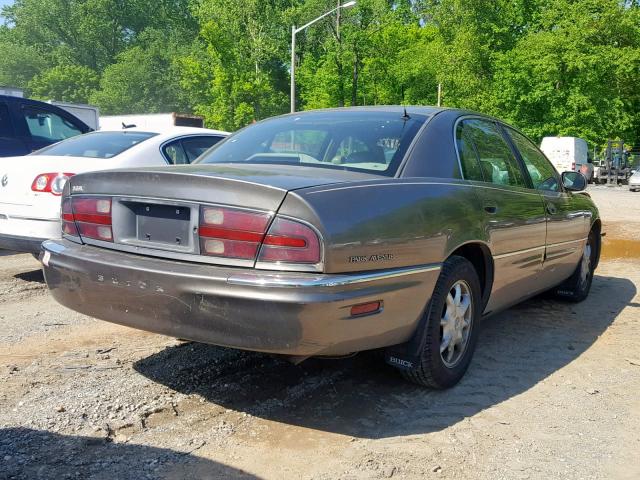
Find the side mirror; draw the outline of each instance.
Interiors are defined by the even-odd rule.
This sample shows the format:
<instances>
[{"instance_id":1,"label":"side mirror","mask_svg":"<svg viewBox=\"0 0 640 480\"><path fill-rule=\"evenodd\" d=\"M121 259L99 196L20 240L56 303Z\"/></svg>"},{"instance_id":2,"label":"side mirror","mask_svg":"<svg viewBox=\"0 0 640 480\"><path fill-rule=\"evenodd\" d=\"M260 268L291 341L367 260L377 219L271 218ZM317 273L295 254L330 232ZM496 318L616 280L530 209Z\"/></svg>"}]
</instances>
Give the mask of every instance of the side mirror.
<instances>
[{"instance_id":1,"label":"side mirror","mask_svg":"<svg viewBox=\"0 0 640 480\"><path fill-rule=\"evenodd\" d=\"M573 171L567 171L563 172L561 176L563 185L567 190L577 192L585 190L587 186L587 181L585 177L582 173Z\"/></svg>"}]
</instances>

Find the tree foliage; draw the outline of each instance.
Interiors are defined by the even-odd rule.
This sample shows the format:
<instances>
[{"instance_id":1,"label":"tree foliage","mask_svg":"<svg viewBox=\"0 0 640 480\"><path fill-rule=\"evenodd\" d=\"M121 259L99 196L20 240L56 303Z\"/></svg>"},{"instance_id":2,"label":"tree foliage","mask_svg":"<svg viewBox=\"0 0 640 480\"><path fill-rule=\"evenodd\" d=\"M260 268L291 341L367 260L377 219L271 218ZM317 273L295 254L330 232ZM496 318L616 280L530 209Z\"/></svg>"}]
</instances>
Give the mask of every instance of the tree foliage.
<instances>
[{"instance_id":1,"label":"tree foliage","mask_svg":"<svg viewBox=\"0 0 640 480\"><path fill-rule=\"evenodd\" d=\"M507 119L536 139L549 135L578 135L598 145L613 137L640 142L640 7L637 1L599 0L360 0L355 7L335 12L296 35L297 103L300 109L352 105L437 103L437 84L443 85L443 105L479 110ZM31 96L72 101L91 101L107 113L139 113L181 110L203 115L208 125L232 130L263 118L288 111L291 25L302 25L341 4L336 0L157 0L151 9L147 0L19 0L2 11L7 25L0 29L0 83L24 87Z\"/></svg>"}]
</instances>

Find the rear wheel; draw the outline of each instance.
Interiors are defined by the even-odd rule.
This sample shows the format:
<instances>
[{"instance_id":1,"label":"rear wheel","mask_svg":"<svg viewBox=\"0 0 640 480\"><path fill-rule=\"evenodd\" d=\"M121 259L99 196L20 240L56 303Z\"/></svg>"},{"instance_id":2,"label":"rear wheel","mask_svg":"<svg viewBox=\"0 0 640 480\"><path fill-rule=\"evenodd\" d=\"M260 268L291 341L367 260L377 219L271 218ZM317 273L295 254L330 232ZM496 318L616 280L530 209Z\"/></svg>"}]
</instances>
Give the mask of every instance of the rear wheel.
<instances>
[{"instance_id":1,"label":"rear wheel","mask_svg":"<svg viewBox=\"0 0 640 480\"><path fill-rule=\"evenodd\" d=\"M412 382L428 387L440 389L452 387L462 378L468 367L474 352L478 336L478 325L481 313L481 294L478 276L472 264L463 257L453 256L444 263L427 311L423 320L427 322L426 335L419 362L412 367L402 371L404 377Z\"/></svg>"},{"instance_id":2,"label":"rear wheel","mask_svg":"<svg viewBox=\"0 0 640 480\"><path fill-rule=\"evenodd\" d=\"M552 291L556 297L573 302L580 302L587 298L592 284L595 268L598 259L599 243L599 239L597 233L592 230L589 235L583 249L581 258L572 276Z\"/></svg>"}]
</instances>

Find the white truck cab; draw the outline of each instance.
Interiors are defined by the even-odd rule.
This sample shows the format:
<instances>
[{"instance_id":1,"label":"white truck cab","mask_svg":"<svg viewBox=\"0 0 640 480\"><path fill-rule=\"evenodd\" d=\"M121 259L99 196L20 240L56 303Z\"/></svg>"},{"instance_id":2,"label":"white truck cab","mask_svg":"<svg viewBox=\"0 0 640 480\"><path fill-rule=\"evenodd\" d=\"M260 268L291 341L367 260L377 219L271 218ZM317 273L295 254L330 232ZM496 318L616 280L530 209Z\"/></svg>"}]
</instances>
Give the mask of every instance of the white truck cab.
<instances>
[{"instance_id":1,"label":"white truck cab","mask_svg":"<svg viewBox=\"0 0 640 480\"><path fill-rule=\"evenodd\" d=\"M565 171L577 171L583 173L589 182L593 177L593 166L588 157L588 147L587 143L584 139L576 137L544 137L541 143L540 148L557 170L561 173Z\"/></svg>"}]
</instances>

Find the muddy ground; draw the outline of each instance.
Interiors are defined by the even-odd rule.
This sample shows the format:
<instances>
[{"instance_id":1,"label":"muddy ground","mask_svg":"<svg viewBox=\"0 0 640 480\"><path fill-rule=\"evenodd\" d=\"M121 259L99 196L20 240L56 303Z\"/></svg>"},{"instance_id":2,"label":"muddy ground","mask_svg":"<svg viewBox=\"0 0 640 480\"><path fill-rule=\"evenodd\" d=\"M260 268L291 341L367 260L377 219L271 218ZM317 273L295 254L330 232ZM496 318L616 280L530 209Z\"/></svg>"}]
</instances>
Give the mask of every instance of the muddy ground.
<instances>
[{"instance_id":1,"label":"muddy ground","mask_svg":"<svg viewBox=\"0 0 640 480\"><path fill-rule=\"evenodd\" d=\"M94 320L59 307L47 293L37 263L31 256L0 253L0 478L181 479L253 478L354 479L376 478L521 479L640 479L640 194L600 186L589 190L601 208L607 233L604 256L588 299L577 306L539 297L485 321L472 366L460 385L445 392L431 391L408 384L370 353L343 360L311 360L296 366L268 356L184 342Z\"/></svg>"}]
</instances>

